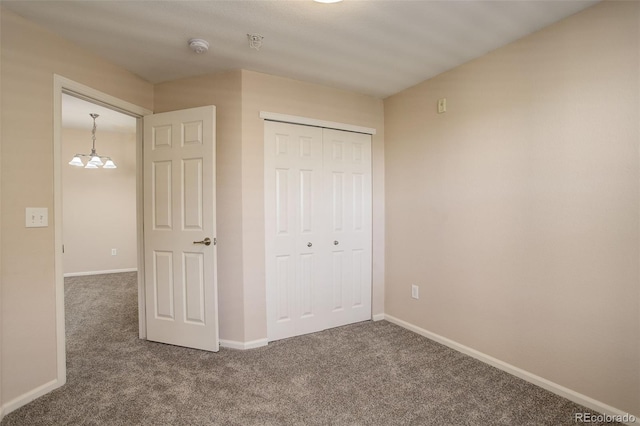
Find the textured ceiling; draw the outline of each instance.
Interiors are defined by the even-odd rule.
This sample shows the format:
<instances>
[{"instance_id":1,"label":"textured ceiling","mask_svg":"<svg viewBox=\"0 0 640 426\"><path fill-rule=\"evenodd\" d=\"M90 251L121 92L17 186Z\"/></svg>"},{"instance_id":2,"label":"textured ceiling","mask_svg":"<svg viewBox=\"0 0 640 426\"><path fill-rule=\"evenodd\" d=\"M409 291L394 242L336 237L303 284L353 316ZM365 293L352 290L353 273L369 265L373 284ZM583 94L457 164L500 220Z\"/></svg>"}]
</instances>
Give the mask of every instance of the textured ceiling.
<instances>
[{"instance_id":1,"label":"textured ceiling","mask_svg":"<svg viewBox=\"0 0 640 426\"><path fill-rule=\"evenodd\" d=\"M584 0L456 1L349 0L335 4L321 4L308 0L289 1L277 0L243 1L62 1L2 0L2 6L59 34L118 64L153 83L240 68L328 85L379 97L386 97L524 36L596 3ZM211 46L207 54L197 55L188 48L187 41L194 37L207 39ZM264 46L258 51L248 47L247 33L258 33L264 36Z\"/></svg>"},{"instance_id":2,"label":"textured ceiling","mask_svg":"<svg viewBox=\"0 0 640 426\"><path fill-rule=\"evenodd\" d=\"M136 133L136 119L132 117L118 112L111 109L88 102L66 94L62 94L62 126L66 128L84 129L87 133L87 140L90 141L91 130L93 126L93 120L89 114L93 113L100 115L96 120L97 130L97 135L102 131L107 131L125 133Z\"/></svg>"}]
</instances>

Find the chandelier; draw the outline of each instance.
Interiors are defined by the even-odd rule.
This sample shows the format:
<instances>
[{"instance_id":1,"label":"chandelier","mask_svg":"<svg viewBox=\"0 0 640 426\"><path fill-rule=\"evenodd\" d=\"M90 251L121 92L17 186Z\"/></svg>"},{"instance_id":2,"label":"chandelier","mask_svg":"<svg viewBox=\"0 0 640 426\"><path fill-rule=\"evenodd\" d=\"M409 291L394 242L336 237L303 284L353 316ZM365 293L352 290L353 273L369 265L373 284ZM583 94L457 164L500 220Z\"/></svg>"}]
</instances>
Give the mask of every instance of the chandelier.
<instances>
[{"instance_id":1,"label":"chandelier","mask_svg":"<svg viewBox=\"0 0 640 426\"><path fill-rule=\"evenodd\" d=\"M116 164L112 161L110 157L102 156L98 155L95 148L96 136L96 119L100 115L93 113L90 114L93 120L92 139L92 148L90 154L75 154L69 164L73 166L82 167L86 169L95 169L101 167L107 169L116 169ZM82 157L88 157L89 159L86 165L82 162Z\"/></svg>"}]
</instances>

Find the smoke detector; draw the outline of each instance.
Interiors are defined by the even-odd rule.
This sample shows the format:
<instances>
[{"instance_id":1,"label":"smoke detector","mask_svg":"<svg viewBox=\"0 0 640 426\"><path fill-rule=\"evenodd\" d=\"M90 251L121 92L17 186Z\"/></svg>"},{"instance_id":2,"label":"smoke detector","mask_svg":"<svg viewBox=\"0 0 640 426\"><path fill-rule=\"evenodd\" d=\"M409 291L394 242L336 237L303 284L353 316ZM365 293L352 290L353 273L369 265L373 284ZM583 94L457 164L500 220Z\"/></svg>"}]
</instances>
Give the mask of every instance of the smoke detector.
<instances>
[{"instance_id":1,"label":"smoke detector","mask_svg":"<svg viewBox=\"0 0 640 426\"><path fill-rule=\"evenodd\" d=\"M195 53L200 54L207 52L209 48L209 44L206 40L202 39L197 39L193 38L195 39L190 39L188 43L189 46Z\"/></svg>"}]
</instances>

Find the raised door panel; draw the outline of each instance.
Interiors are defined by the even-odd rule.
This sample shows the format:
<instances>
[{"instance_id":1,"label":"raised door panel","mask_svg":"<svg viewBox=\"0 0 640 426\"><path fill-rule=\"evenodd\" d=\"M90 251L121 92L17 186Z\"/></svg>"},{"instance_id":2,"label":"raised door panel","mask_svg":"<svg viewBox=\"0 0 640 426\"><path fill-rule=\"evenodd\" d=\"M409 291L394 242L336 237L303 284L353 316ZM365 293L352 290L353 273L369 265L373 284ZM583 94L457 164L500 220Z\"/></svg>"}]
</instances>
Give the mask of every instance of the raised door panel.
<instances>
[{"instance_id":1,"label":"raised door panel","mask_svg":"<svg viewBox=\"0 0 640 426\"><path fill-rule=\"evenodd\" d=\"M275 276L273 292L275 310L273 311L275 323L283 327L287 327L287 324L292 323L295 317L294 313L295 309L294 305L295 297L294 281L295 277L295 267L291 255L280 255L275 257Z\"/></svg>"},{"instance_id":2,"label":"raised door panel","mask_svg":"<svg viewBox=\"0 0 640 426\"><path fill-rule=\"evenodd\" d=\"M205 268L205 259L203 253L193 253L185 252L183 255L183 273L182 286L184 295L183 299L184 301L184 321L193 324L206 325L205 310L205 277L206 273Z\"/></svg>"},{"instance_id":3,"label":"raised door panel","mask_svg":"<svg viewBox=\"0 0 640 426\"><path fill-rule=\"evenodd\" d=\"M203 216L204 212L203 197L203 158L190 158L182 160L182 177L181 181L182 203L182 224L183 230L203 231Z\"/></svg>"},{"instance_id":4,"label":"raised door panel","mask_svg":"<svg viewBox=\"0 0 640 426\"><path fill-rule=\"evenodd\" d=\"M153 256L152 285L154 309L153 313L156 319L161 319L173 321L175 317L174 313L173 272L173 253L165 251L154 251Z\"/></svg>"},{"instance_id":5,"label":"raised door panel","mask_svg":"<svg viewBox=\"0 0 640 426\"><path fill-rule=\"evenodd\" d=\"M172 211L173 198L172 195L172 162L163 160L151 162L152 169L151 171L152 175L151 179L152 185L151 193L152 199L152 225L154 230L169 230L173 228Z\"/></svg>"}]
</instances>

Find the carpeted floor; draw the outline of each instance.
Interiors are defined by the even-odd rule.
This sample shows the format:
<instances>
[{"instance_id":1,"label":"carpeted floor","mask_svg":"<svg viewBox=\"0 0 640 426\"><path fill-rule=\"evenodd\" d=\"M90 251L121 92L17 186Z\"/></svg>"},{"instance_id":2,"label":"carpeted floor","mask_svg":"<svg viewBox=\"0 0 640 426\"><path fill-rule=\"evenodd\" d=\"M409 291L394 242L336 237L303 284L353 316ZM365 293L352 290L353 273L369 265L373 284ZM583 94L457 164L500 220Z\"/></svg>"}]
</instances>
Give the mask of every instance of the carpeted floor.
<instances>
[{"instance_id":1,"label":"carpeted floor","mask_svg":"<svg viewBox=\"0 0 640 426\"><path fill-rule=\"evenodd\" d=\"M284 424L303 425L575 425L573 413L589 411L584 408L524 381L385 321L362 323L272 343L266 347L245 351L222 349L216 354L144 341L137 338L137 301L135 272L89 277L66 278L65 284L68 378L67 384L6 416L1 425L279 425Z\"/></svg>"}]
</instances>

